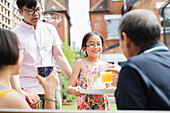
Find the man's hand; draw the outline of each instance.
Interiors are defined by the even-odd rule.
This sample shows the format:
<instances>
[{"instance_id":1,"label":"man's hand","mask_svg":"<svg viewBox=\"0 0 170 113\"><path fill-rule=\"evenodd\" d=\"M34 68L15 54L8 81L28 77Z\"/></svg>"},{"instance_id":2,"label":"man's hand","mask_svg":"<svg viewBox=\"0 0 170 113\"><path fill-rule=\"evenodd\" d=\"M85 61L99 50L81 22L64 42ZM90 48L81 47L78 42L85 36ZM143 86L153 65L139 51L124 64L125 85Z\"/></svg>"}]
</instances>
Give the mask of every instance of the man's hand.
<instances>
[{"instance_id":1,"label":"man's hand","mask_svg":"<svg viewBox=\"0 0 170 113\"><path fill-rule=\"evenodd\" d=\"M21 89L20 82L19 75L16 75L11 77L11 82L10 80L12 88L18 91L24 99L26 99L28 103L32 102L31 98L29 97L27 93L26 93Z\"/></svg>"},{"instance_id":2,"label":"man's hand","mask_svg":"<svg viewBox=\"0 0 170 113\"><path fill-rule=\"evenodd\" d=\"M32 100L26 92L21 89L22 90L18 90L18 91L21 95L28 103L32 103L33 101Z\"/></svg>"},{"instance_id":3,"label":"man's hand","mask_svg":"<svg viewBox=\"0 0 170 113\"><path fill-rule=\"evenodd\" d=\"M118 75L121 69L122 68L118 65L109 65L107 69L107 70L104 71L112 71L110 72L114 73Z\"/></svg>"}]
</instances>

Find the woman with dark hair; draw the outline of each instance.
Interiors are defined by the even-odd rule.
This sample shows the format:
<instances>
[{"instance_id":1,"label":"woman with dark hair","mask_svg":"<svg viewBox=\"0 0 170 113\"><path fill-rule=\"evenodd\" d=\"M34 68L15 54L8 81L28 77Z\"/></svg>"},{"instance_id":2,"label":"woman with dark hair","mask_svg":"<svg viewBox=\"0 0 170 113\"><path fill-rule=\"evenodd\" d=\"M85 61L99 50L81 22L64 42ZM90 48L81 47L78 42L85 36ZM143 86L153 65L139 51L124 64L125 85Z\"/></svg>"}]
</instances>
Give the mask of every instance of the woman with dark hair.
<instances>
[{"instance_id":1,"label":"woman with dark hair","mask_svg":"<svg viewBox=\"0 0 170 113\"><path fill-rule=\"evenodd\" d=\"M17 37L14 33L8 30L0 29L0 46L1 44L0 53L0 108L16 108L31 109L25 99L15 90L10 88L10 85L9 85L11 77L15 75L17 76L18 75L20 71L20 67L22 62L22 52L24 49L20 47ZM40 77L42 76L37 75L37 77L42 85L45 91L45 97L49 99L47 100L45 100L45 108L51 109L55 109L55 101L50 101L54 99L55 99L55 90L58 85L58 79L57 72L58 71L54 70L53 71L48 77L44 78Z\"/></svg>"}]
</instances>

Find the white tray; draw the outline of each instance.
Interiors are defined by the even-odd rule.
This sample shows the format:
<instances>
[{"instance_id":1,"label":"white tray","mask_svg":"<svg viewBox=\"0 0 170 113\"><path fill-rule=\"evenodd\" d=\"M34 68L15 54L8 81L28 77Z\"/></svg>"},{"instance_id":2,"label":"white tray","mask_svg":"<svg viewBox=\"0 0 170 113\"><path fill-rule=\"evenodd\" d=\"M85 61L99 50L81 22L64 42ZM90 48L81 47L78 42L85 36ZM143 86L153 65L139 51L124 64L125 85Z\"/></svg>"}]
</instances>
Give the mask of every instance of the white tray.
<instances>
[{"instance_id":1,"label":"white tray","mask_svg":"<svg viewBox=\"0 0 170 113\"><path fill-rule=\"evenodd\" d=\"M116 88L112 89L93 89L83 90L79 90L80 93L87 94L100 95L110 94L114 94L116 89Z\"/></svg>"}]
</instances>

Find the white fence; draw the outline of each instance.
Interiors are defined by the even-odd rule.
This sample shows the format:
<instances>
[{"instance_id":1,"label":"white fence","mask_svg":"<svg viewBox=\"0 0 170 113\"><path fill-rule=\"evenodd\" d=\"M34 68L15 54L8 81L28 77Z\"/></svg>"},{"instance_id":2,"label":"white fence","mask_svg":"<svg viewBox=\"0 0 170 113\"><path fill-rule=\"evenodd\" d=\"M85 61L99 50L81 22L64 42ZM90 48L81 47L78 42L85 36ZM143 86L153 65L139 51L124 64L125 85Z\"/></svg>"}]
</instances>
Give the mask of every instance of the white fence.
<instances>
[{"instance_id":1,"label":"white fence","mask_svg":"<svg viewBox=\"0 0 170 113\"><path fill-rule=\"evenodd\" d=\"M18 9L16 5L16 0L1 0L0 3L0 28L9 29L10 29L14 27L18 24L20 23L21 19L21 17L17 9Z\"/></svg>"}]
</instances>

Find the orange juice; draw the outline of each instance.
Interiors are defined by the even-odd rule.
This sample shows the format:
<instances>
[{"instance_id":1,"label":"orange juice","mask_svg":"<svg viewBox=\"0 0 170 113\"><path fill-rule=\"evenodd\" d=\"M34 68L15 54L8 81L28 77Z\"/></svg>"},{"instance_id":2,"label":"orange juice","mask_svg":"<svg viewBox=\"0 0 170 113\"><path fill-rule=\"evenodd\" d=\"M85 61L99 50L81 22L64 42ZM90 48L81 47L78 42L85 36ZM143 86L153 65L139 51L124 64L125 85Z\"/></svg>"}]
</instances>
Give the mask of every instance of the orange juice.
<instances>
[{"instance_id":1,"label":"orange juice","mask_svg":"<svg viewBox=\"0 0 170 113\"><path fill-rule=\"evenodd\" d=\"M102 81L106 83L107 82L112 82L112 72L100 72L102 79Z\"/></svg>"}]
</instances>

